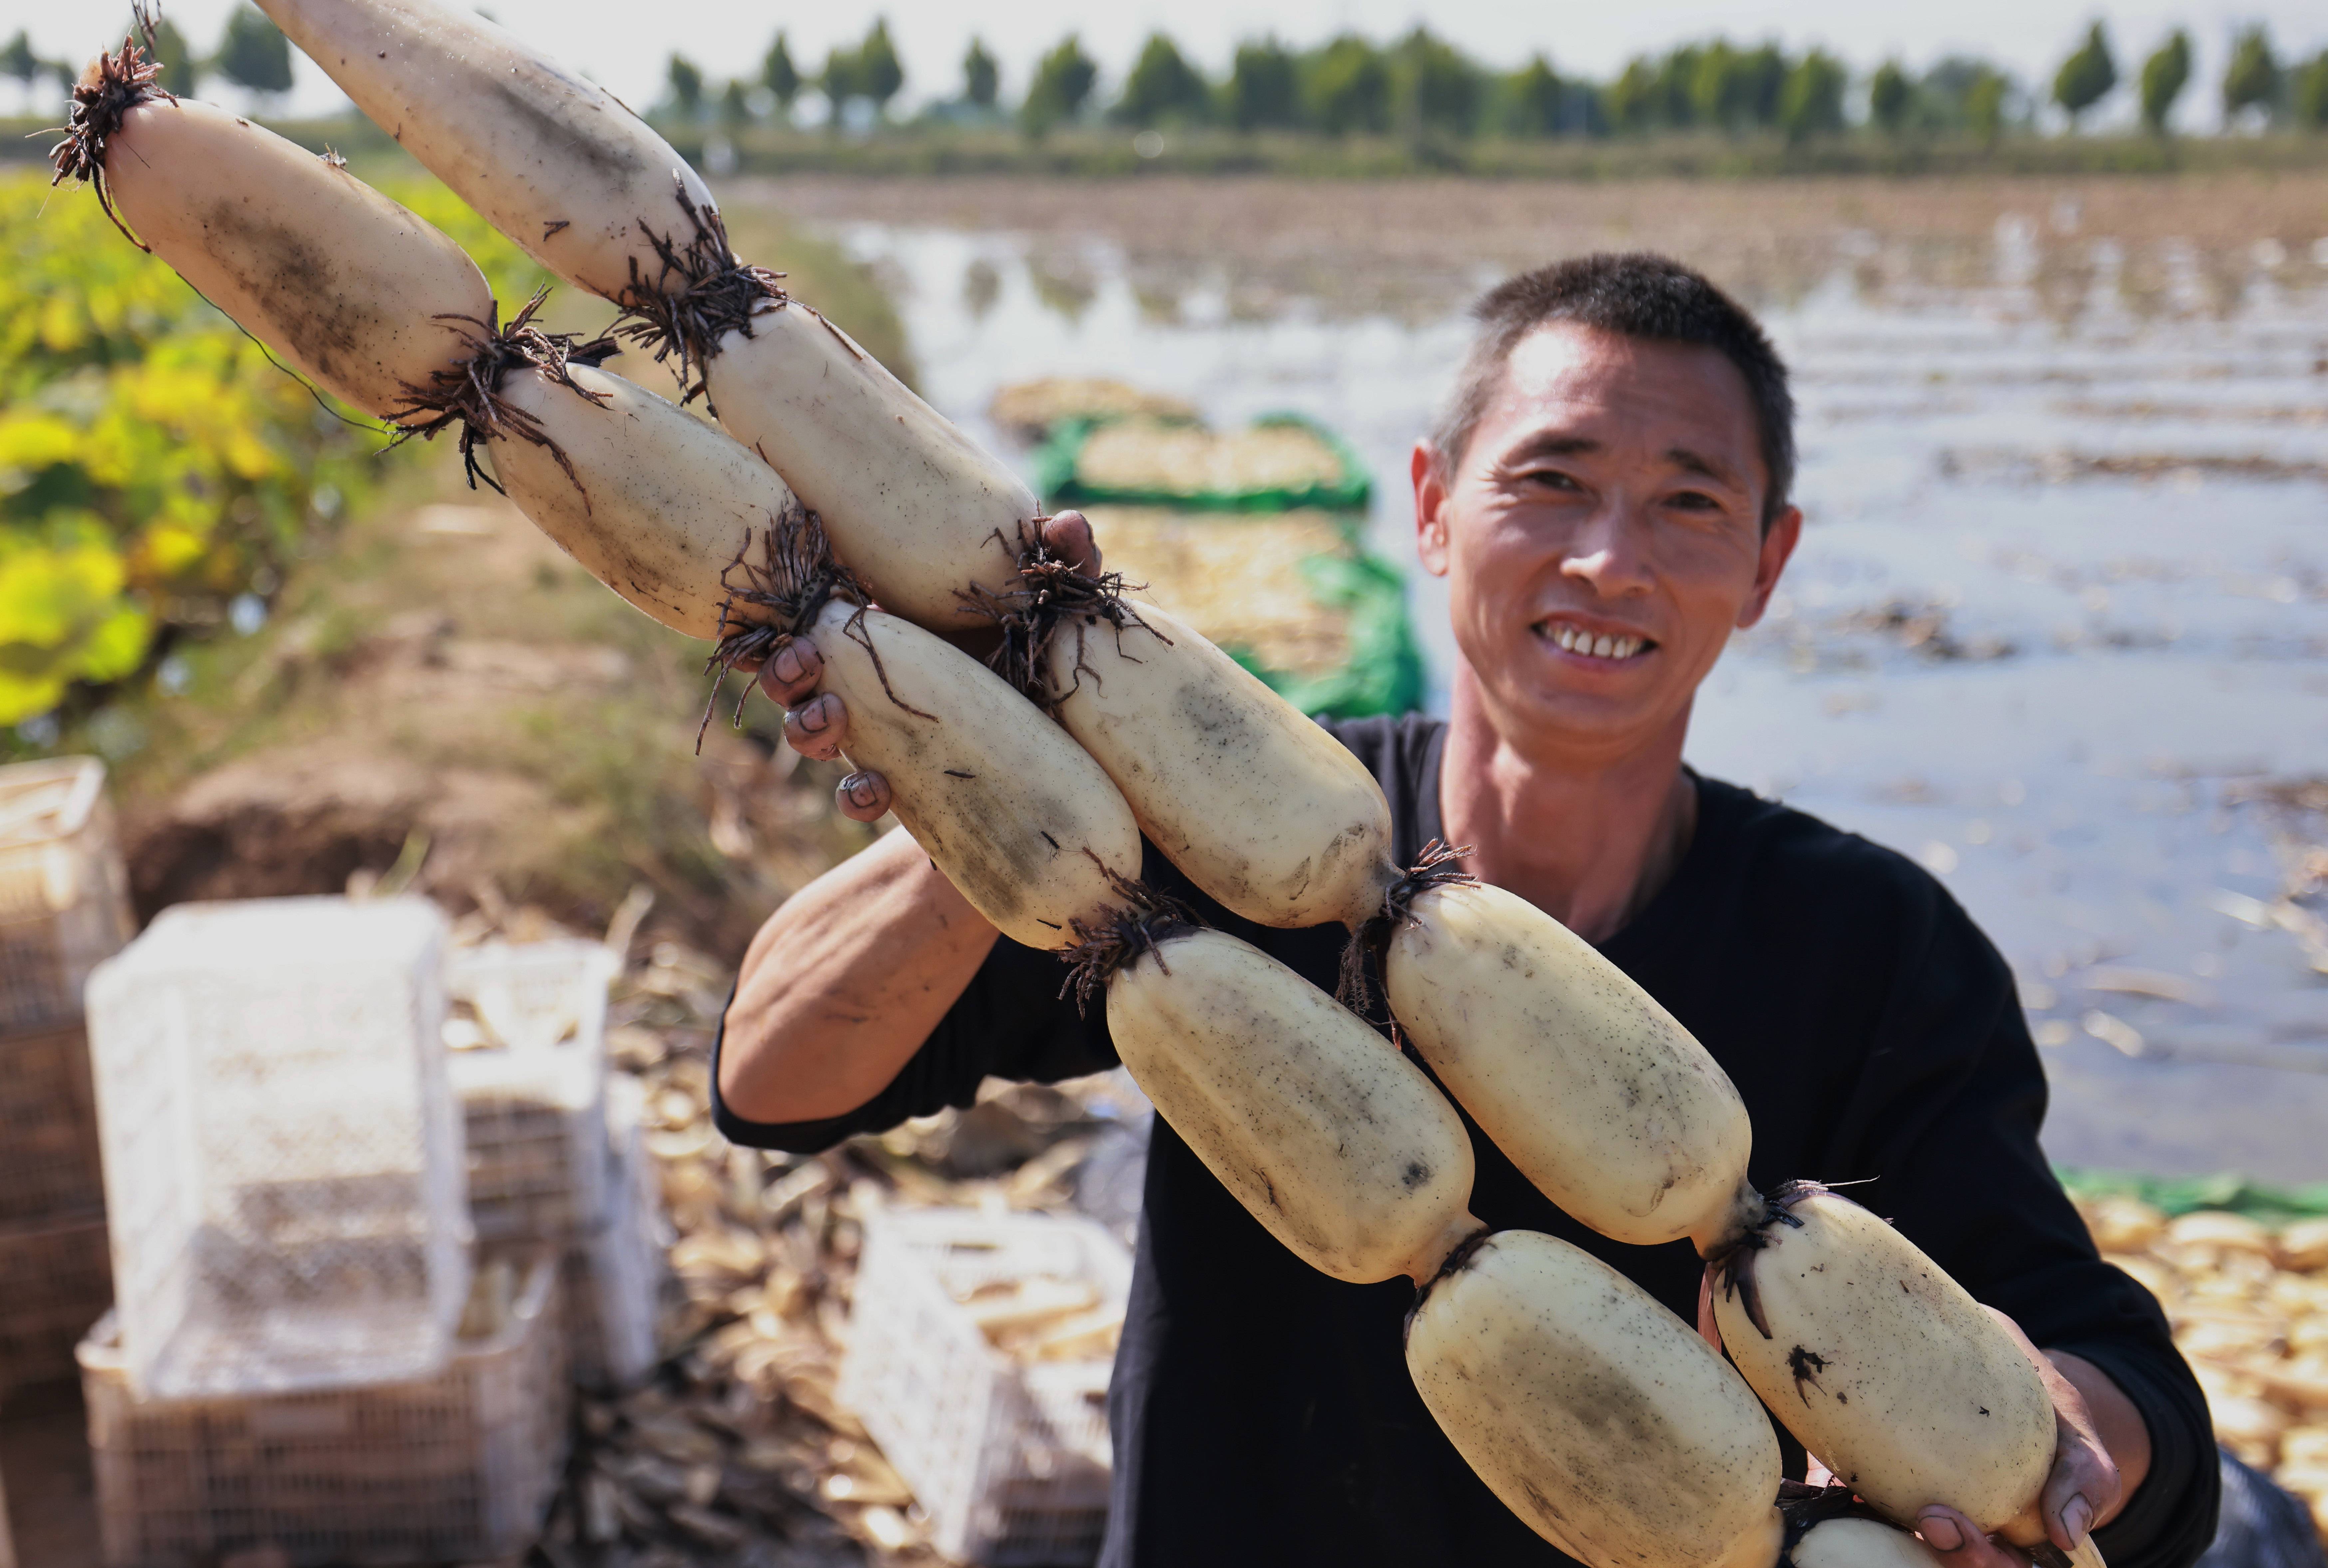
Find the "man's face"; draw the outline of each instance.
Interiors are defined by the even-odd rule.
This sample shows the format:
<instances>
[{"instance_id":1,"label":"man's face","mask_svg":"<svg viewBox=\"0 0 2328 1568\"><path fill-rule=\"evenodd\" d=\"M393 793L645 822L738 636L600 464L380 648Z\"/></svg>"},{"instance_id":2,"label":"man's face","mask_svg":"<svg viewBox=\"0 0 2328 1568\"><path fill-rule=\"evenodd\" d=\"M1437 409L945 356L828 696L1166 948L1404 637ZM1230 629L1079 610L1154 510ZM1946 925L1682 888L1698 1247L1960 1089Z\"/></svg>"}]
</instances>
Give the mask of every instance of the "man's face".
<instances>
[{"instance_id":1,"label":"man's face","mask_svg":"<svg viewBox=\"0 0 2328 1568\"><path fill-rule=\"evenodd\" d=\"M1540 327L1516 346L1458 468L1442 475L1426 444L1413 456L1420 556L1428 570L1449 578L1454 638L1507 743L1533 738L1572 753L1614 756L1639 749L1685 719L1696 687L1723 651L1731 632L1758 621L1798 535L1800 514L1789 507L1765 533L1760 521L1767 484L1754 409L1742 375L1720 352L1703 346L1638 340L1563 322Z\"/></svg>"}]
</instances>

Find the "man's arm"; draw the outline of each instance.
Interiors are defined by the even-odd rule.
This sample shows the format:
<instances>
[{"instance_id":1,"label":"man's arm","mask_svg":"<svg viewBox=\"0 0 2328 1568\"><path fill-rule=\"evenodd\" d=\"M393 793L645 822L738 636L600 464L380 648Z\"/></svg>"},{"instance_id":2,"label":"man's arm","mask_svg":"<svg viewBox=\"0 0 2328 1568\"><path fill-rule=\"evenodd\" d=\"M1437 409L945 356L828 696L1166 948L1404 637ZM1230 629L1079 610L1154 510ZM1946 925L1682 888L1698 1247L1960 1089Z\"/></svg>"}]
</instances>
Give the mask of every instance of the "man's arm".
<instances>
[{"instance_id":1,"label":"man's arm","mask_svg":"<svg viewBox=\"0 0 2328 1568\"><path fill-rule=\"evenodd\" d=\"M943 877L908 834L898 830L795 894L762 926L746 953L727 1017L719 1063L719 1094L729 1111L754 1122L789 1123L834 1119L867 1103L892 1081L968 987L997 939L997 933Z\"/></svg>"}]
</instances>

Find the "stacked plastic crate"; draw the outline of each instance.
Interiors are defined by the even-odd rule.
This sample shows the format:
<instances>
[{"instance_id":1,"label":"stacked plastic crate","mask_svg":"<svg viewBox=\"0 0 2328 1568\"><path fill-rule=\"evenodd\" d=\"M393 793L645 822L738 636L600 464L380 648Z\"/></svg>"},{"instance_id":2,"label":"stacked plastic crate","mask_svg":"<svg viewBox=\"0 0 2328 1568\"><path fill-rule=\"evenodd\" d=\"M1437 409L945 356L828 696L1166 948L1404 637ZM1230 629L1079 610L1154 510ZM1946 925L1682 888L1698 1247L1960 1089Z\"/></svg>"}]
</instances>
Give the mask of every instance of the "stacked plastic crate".
<instances>
[{"instance_id":1,"label":"stacked plastic crate","mask_svg":"<svg viewBox=\"0 0 2328 1568\"><path fill-rule=\"evenodd\" d=\"M655 1358L655 1307L663 1267L651 1178L640 1137L640 1107L634 1080L609 1078L605 1044L608 988L620 968L615 954L599 943L563 940L515 945L493 942L454 953L447 969L453 1009L445 1027L451 1075L465 1126L470 1212L481 1244L534 1244L559 1257L575 1380L596 1390L624 1387L644 1376Z\"/></svg>"},{"instance_id":2,"label":"stacked plastic crate","mask_svg":"<svg viewBox=\"0 0 2328 1568\"><path fill-rule=\"evenodd\" d=\"M118 950L128 935L132 916L100 762L70 758L0 768L0 1399L16 1386L72 1375L74 1345L105 1310L111 1298L98 1131L81 1000L82 987L92 967Z\"/></svg>"},{"instance_id":3,"label":"stacked plastic crate","mask_svg":"<svg viewBox=\"0 0 2328 1568\"><path fill-rule=\"evenodd\" d=\"M93 974L87 993L118 1309L80 1347L108 1568L188 1568L243 1549L278 1549L299 1565L374 1556L431 1562L495 1557L525 1546L557 1482L565 1435L565 1356L551 1259L521 1252L473 1257L460 1113L446 1068L446 923L425 900L305 898L176 907Z\"/></svg>"}]
</instances>

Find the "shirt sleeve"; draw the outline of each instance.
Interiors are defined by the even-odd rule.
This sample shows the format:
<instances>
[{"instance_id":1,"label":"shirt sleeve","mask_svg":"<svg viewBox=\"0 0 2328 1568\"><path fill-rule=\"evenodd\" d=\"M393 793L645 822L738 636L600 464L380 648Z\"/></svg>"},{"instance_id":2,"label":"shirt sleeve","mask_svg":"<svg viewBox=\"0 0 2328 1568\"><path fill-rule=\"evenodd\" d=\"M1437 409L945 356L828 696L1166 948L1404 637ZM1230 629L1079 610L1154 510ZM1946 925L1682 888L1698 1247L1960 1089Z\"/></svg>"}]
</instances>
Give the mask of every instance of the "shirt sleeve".
<instances>
[{"instance_id":1,"label":"shirt sleeve","mask_svg":"<svg viewBox=\"0 0 2328 1568\"><path fill-rule=\"evenodd\" d=\"M2039 1347L2079 1354L2102 1369L2139 1410L2150 1434L2154 1457L2145 1480L2097 1541L2112 1568L2189 1568L2213 1540L2220 1483L2208 1408L2154 1298L2124 1272L2101 1261L2038 1141L2048 1091L2006 964L1962 909L1929 877L1903 862L1899 870L1918 884L1906 928L1896 932L1900 964L1881 1006L1869 1055L1835 1146L1877 1179L1848 1194L1884 1215L1977 1299L2010 1315Z\"/></svg>"},{"instance_id":2,"label":"shirt sleeve","mask_svg":"<svg viewBox=\"0 0 2328 1568\"><path fill-rule=\"evenodd\" d=\"M988 1075L1046 1083L1108 1070L1118 1064L1096 1004L1089 1019L1080 1016L1072 998L1060 995L1068 971L1055 956L1000 937L964 991L890 1084L864 1104L840 1117L792 1123L758 1123L735 1114L718 1094L718 1054L724 1040L725 1013L713 1047L712 1113L719 1132L737 1144L805 1154L821 1151L859 1133L885 1131L915 1117L974 1103L979 1086Z\"/></svg>"}]
</instances>

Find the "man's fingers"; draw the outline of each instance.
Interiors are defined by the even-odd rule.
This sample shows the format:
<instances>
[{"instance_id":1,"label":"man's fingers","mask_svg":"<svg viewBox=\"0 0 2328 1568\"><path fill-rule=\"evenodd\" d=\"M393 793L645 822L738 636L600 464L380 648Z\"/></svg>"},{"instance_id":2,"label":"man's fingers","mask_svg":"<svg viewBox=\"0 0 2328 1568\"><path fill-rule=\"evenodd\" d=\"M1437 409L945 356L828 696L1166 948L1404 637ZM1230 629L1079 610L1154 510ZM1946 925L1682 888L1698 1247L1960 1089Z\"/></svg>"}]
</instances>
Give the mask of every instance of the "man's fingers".
<instances>
[{"instance_id":1,"label":"man's fingers","mask_svg":"<svg viewBox=\"0 0 2328 1568\"><path fill-rule=\"evenodd\" d=\"M1916 1519L1915 1530L1948 1568L2026 1568L2025 1559L1986 1536L1959 1512L1940 1505L1926 1508Z\"/></svg>"},{"instance_id":2,"label":"man's fingers","mask_svg":"<svg viewBox=\"0 0 2328 1568\"><path fill-rule=\"evenodd\" d=\"M812 699L785 714L784 734L787 743L804 756L820 760L829 760L838 756L844 743L848 726L846 707L838 694L827 693Z\"/></svg>"},{"instance_id":3,"label":"man's fingers","mask_svg":"<svg viewBox=\"0 0 2328 1568\"><path fill-rule=\"evenodd\" d=\"M1046 546L1086 576L1098 576L1102 567L1102 557L1087 519L1079 512L1069 510L1059 512L1044 522L1041 534Z\"/></svg>"},{"instance_id":4,"label":"man's fingers","mask_svg":"<svg viewBox=\"0 0 2328 1568\"><path fill-rule=\"evenodd\" d=\"M836 790L836 803L842 814L855 821L870 823L887 812L891 805L891 790L885 777L877 772L859 771L845 777Z\"/></svg>"},{"instance_id":5,"label":"man's fingers","mask_svg":"<svg viewBox=\"0 0 2328 1568\"><path fill-rule=\"evenodd\" d=\"M821 655L812 643L798 637L784 640L774 655L764 662L758 672L759 684L769 698L787 709L801 706L812 692L823 669Z\"/></svg>"}]
</instances>

